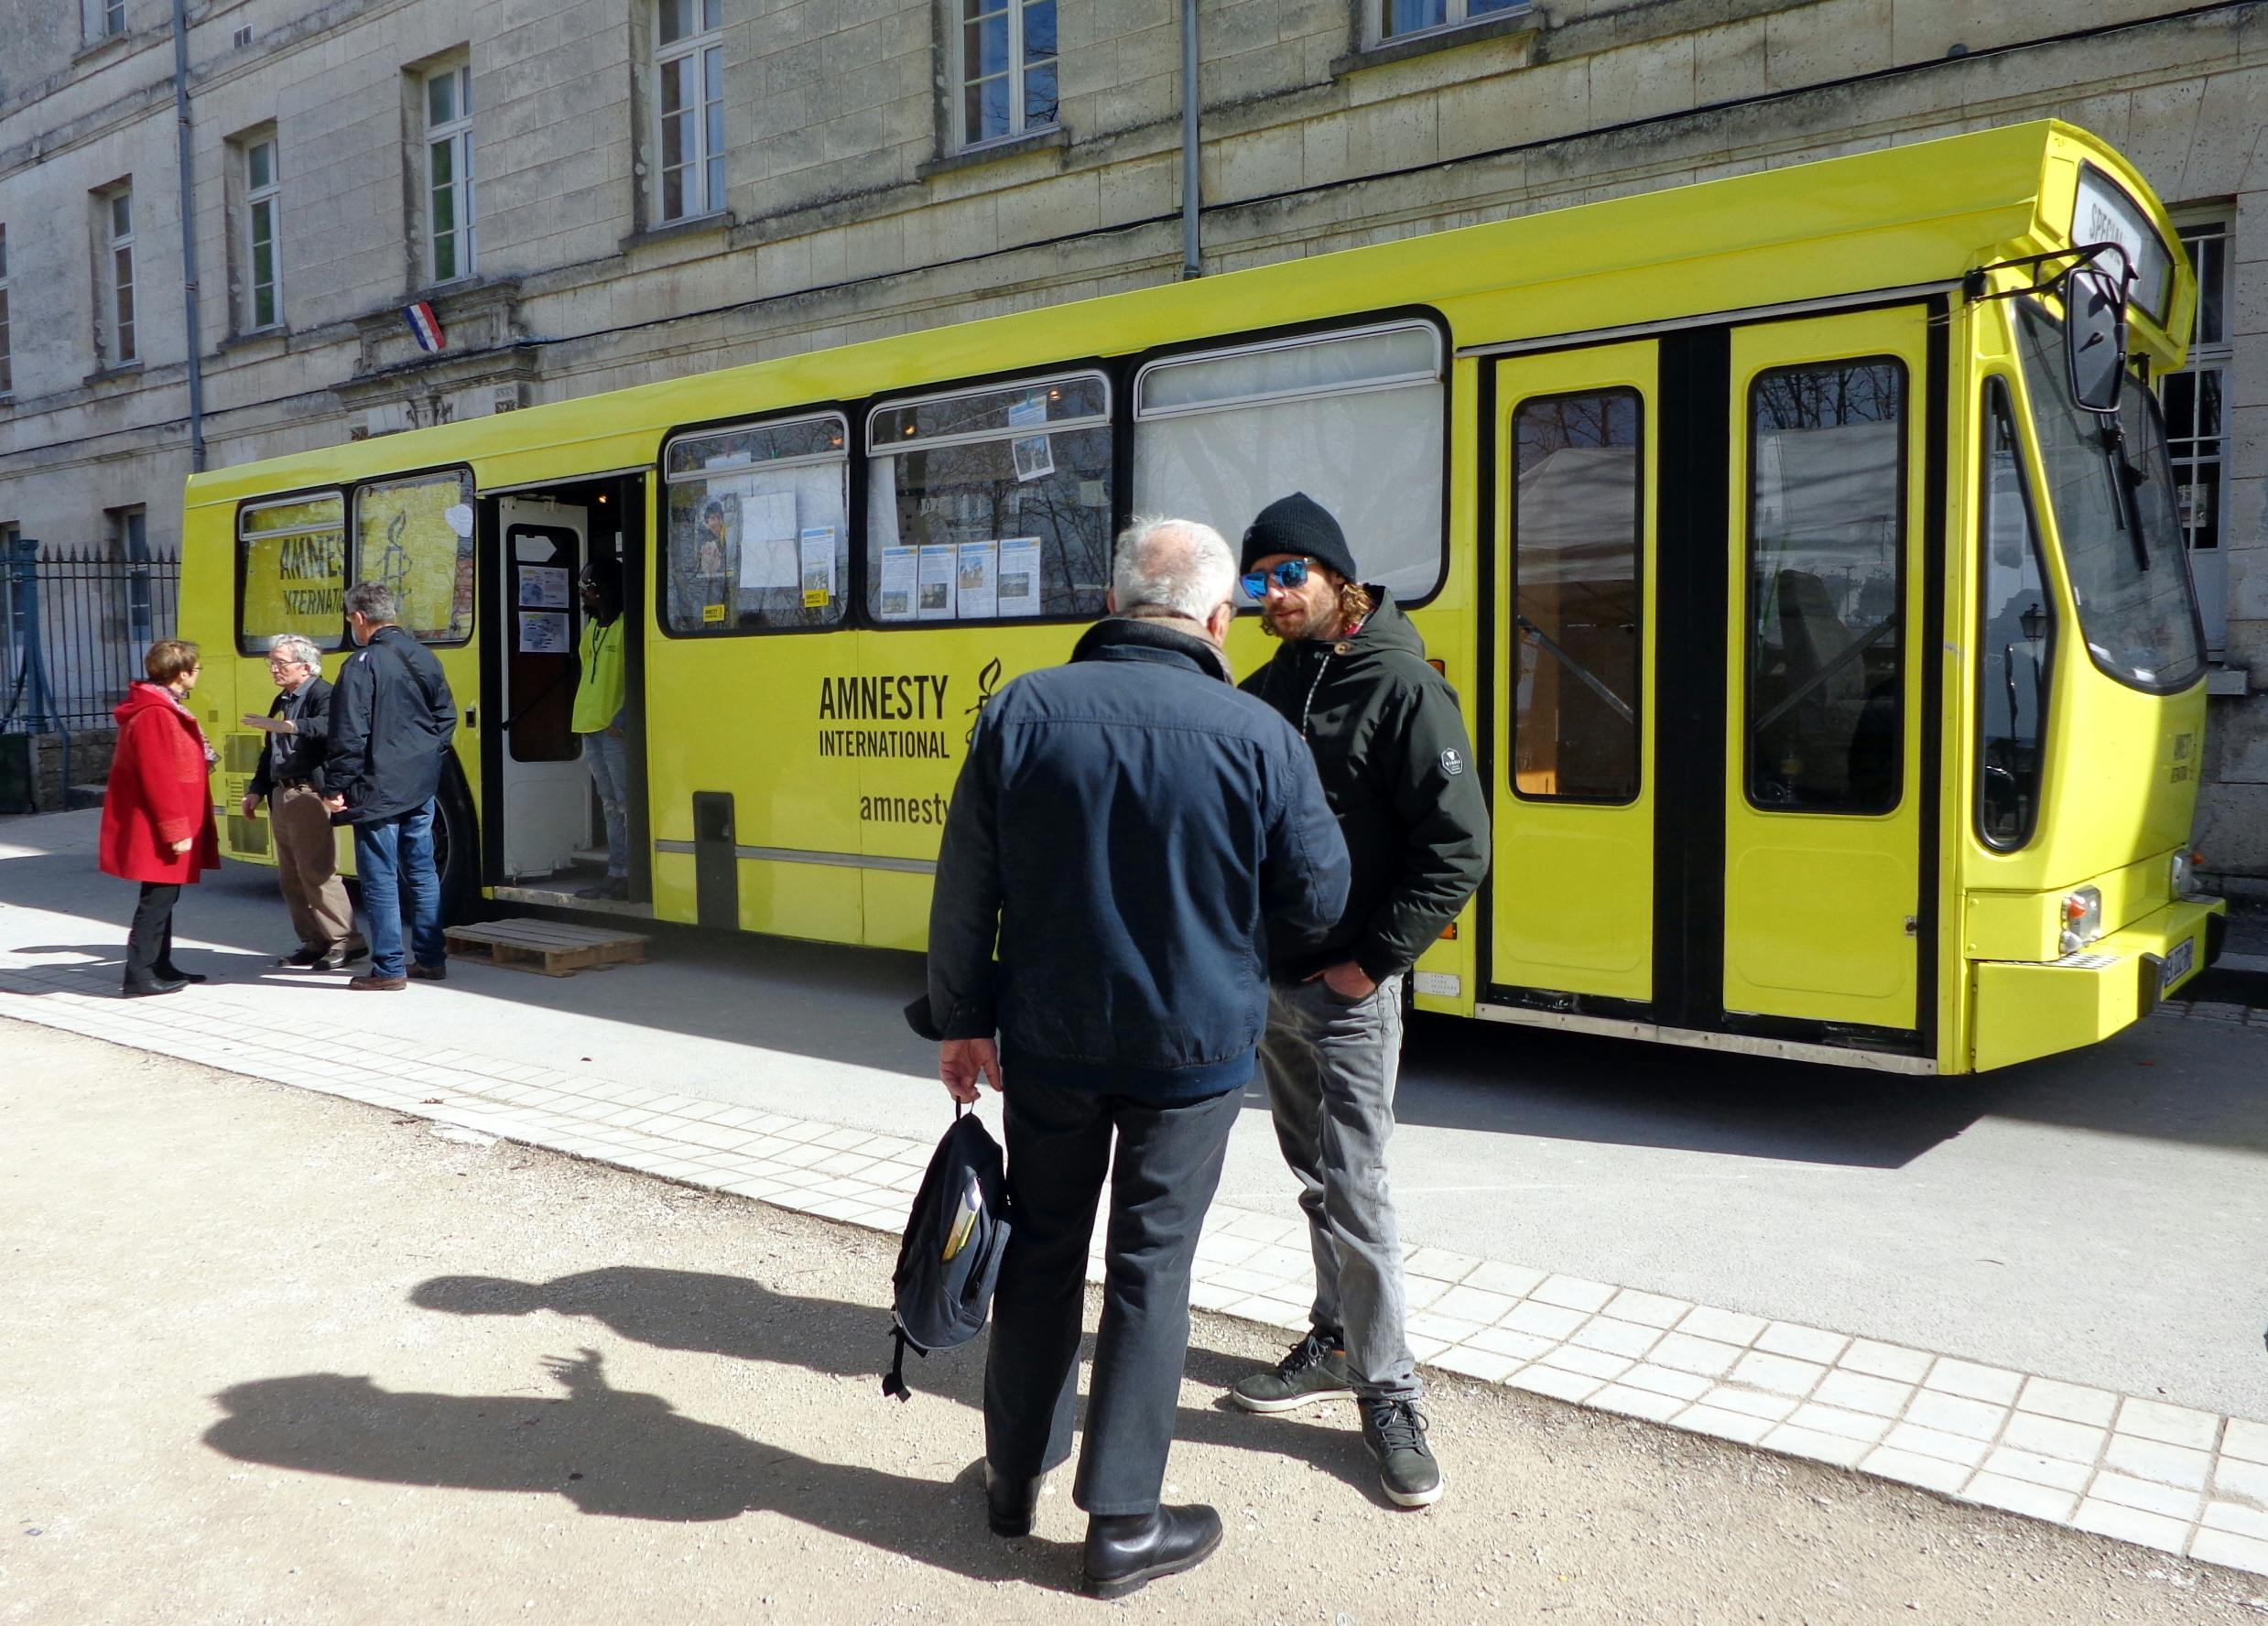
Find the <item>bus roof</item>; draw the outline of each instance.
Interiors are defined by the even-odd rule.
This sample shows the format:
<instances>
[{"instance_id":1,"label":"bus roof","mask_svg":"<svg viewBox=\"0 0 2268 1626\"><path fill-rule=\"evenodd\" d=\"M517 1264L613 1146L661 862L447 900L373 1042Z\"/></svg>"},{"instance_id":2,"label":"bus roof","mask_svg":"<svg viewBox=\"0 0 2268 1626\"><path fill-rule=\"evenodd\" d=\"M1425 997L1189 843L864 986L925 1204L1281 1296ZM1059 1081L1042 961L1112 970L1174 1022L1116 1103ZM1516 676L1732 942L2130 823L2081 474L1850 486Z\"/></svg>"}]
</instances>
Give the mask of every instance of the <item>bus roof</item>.
<instances>
[{"instance_id":1,"label":"bus roof","mask_svg":"<svg viewBox=\"0 0 2268 1626\"><path fill-rule=\"evenodd\" d=\"M1182 282L863 341L204 472L188 482L190 507L447 465L472 464L483 489L651 464L662 436L678 425L753 416L1205 339L1421 305L1441 312L1458 346L1509 343L1773 305L1950 283L1987 261L2067 248L2081 175L2091 165L2129 194L2173 258L2163 323L2137 310L2133 343L2161 366L2177 363L2194 304L2195 285L2165 209L2136 170L2099 137L2060 121L2039 121L1643 192Z\"/></svg>"}]
</instances>

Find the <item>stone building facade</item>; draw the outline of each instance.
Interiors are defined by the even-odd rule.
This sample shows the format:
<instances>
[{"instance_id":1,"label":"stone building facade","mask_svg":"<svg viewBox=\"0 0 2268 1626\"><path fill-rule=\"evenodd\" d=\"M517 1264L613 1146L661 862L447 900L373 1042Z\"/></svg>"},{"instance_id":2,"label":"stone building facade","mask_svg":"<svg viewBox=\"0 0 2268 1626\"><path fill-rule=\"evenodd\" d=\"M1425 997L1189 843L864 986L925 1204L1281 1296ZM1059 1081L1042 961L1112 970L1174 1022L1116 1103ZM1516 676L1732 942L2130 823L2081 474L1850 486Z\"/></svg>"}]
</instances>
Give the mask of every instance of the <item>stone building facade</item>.
<instances>
[{"instance_id":1,"label":"stone building facade","mask_svg":"<svg viewBox=\"0 0 2268 1626\"><path fill-rule=\"evenodd\" d=\"M5 8L0 49L0 528L62 547L174 537L196 434L210 467L1180 276L1181 5L1160 0L188 0L190 178L179 175L172 0L82 0ZM2198 835L2214 870L2268 878L2268 0L2186 5L2132 0L1199 0L1202 267L1207 273L2052 114L2090 127L2135 158L2193 234L2218 325L2199 339L2184 475L2216 656L2213 747ZM191 423L184 195L203 399ZM429 354L402 312L425 301L447 341Z\"/></svg>"}]
</instances>

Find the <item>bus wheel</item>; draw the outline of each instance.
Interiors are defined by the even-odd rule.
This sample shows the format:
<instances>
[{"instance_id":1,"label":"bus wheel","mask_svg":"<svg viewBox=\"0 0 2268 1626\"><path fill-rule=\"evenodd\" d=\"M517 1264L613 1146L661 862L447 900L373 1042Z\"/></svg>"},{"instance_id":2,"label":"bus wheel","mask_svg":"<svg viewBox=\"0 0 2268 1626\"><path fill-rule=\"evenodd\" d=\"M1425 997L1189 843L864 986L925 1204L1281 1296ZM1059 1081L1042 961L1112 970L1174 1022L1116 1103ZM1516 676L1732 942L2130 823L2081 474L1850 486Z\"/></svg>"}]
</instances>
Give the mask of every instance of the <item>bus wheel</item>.
<instances>
[{"instance_id":1,"label":"bus wheel","mask_svg":"<svg viewBox=\"0 0 2268 1626\"><path fill-rule=\"evenodd\" d=\"M468 796L458 775L446 774L436 797L434 827L435 862L440 885L441 915L444 924L461 924L472 919L479 902L479 845L475 817Z\"/></svg>"}]
</instances>

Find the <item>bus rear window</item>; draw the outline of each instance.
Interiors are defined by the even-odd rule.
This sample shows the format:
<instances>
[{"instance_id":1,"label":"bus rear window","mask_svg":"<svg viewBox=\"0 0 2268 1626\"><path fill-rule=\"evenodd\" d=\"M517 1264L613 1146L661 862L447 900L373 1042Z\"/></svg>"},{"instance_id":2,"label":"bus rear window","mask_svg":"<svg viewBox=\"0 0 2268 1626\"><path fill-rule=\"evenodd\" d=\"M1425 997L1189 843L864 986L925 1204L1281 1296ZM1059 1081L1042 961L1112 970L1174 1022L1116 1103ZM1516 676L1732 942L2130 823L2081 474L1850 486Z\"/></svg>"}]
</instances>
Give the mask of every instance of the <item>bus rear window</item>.
<instances>
[{"instance_id":1,"label":"bus rear window","mask_svg":"<svg viewBox=\"0 0 2268 1626\"><path fill-rule=\"evenodd\" d=\"M2058 322L2030 302L2017 303L2017 342L2040 444L2041 473L2078 608L2080 633L2096 667L2120 682L2152 692L2172 692L2194 684L2205 666L2200 623L2183 547L2162 422L2154 399L2137 385L2126 388L2116 419L2084 411L2071 403L2065 375L2062 331ZM2122 500L2122 487L2132 490L2132 503Z\"/></svg>"},{"instance_id":2,"label":"bus rear window","mask_svg":"<svg viewBox=\"0 0 2268 1626\"><path fill-rule=\"evenodd\" d=\"M240 576L239 650L247 655L264 654L277 636L295 634L309 638L326 651L342 646L345 558L342 500L335 492L244 508L239 515Z\"/></svg>"},{"instance_id":3,"label":"bus rear window","mask_svg":"<svg viewBox=\"0 0 2268 1626\"><path fill-rule=\"evenodd\" d=\"M843 620L849 575L847 420L837 413L677 437L666 450L667 530L665 626L672 633L692 635L831 627Z\"/></svg>"},{"instance_id":4,"label":"bus rear window","mask_svg":"<svg viewBox=\"0 0 2268 1626\"><path fill-rule=\"evenodd\" d=\"M379 582L394 591L401 627L426 643L451 644L466 642L473 630L473 485L470 473L454 470L369 483L355 490L354 580Z\"/></svg>"}]
</instances>

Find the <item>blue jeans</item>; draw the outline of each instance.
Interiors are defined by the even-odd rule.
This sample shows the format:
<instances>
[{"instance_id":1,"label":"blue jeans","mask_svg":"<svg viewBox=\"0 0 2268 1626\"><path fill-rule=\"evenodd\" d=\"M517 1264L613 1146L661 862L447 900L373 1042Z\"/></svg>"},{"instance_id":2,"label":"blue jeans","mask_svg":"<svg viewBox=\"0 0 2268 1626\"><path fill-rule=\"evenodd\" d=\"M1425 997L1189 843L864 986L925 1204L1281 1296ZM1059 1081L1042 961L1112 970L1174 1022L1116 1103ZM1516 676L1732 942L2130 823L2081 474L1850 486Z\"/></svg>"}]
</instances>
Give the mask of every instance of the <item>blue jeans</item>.
<instances>
[{"instance_id":1,"label":"blue jeans","mask_svg":"<svg viewBox=\"0 0 2268 1626\"><path fill-rule=\"evenodd\" d=\"M445 947L440 918L440 893L433 840L434 801L430 798L418 809L383 820L353 826L355 853L371 954L371 975L393 977L404 975L405 922L418 964L439 967L445 960Z\"/></svg>"},{"instance_id":2,"label":"blue jeans","mask_svg":"<svg viewBox=\"0 0 2268 1626\"><path fill-rule=\"evenodd\" d=\"M629 781L626 738L603 730L582 735L585 758L602 808L608 853L606 873L611 878L626 878L629 873L626 807Z\"/></svg>"}]
</instances>

